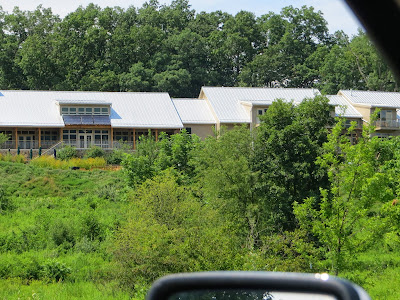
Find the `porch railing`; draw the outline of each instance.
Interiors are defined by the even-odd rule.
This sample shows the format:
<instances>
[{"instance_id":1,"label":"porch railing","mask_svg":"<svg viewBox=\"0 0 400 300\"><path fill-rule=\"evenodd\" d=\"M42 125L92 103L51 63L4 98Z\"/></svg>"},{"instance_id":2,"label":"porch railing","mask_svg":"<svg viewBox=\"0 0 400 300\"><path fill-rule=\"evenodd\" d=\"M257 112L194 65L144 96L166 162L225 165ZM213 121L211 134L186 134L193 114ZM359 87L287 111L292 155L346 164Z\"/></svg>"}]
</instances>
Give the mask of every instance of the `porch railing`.
<instances>
[{"instance_id":1,"label":"porch railing","mask_svg":"<svg viewBox=\"0 0 400 300\"><path fill-rule=\"evenodd\" d=\"M109 141L99 140L88 141L76 140L66 140L64 141L41 141L40 147L44 150L52 149L56 144L58 148L64 147L62 146L68 145L74 147L78 149L86 149L92 146L97 146L103 149L109 149L128 148L133 149L133 141L128 142L126 141L122 142L118 141L113 141L113 144ZM24 149L39 149L39 141L18 141L18 146L21 150ZM16 140L9 140L0 145L0 149L16 149Z\"/></svg>"},{"instance_id":2,"label":"porch railing","mask_svg":"<svg viewBox=\"0 0 400 300\"><path fill-rule=\"evenodd\" d=\"M400 122L397 120L377 120L375 124L376 127L379 128L396 128L396 129L400 128Z\"/></svg>"},{"instance_id":3,"label":"porch railing","mask_svg":"<svg viewBox=\"0 0 400 300\"><path fill-rule=\"evenodd\" d=\"M39 149L40 146L42 149L48 149L55 145L58 141L41 141L40 145L39 147L39 142L37 141L18 141L18 147L21 149ZM14 149L18 148L16 146L17 144L15 140L8 140L2 144L0 144L0 149Z\"/></svg>"}]
</instances>

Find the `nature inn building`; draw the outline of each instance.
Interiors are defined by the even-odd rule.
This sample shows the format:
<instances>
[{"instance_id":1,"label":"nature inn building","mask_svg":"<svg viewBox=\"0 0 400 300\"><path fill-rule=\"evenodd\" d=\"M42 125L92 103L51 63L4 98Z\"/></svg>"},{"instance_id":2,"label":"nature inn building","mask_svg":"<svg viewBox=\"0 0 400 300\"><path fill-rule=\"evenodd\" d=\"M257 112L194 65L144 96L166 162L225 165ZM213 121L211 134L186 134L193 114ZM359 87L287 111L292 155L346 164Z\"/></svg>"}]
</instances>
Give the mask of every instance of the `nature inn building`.
<instances>
[{"instance_id":1,"label":"nature inn building","mask_svg":"<svg viewBox=\"0 0 400 300\"><path fill-rule=\"evenodd\" d=\"M160 132L165 132L169 135L176 133L185 128L189 133L196 134L202 138L212 135L223 126L229 129L238 124L246 124L252 129L260 123L259 117L265 113L274 100L281 99L297 104L307 98L312 98L321 93L316 89L282 88L203 87L197 99L171 99L168 93L126 92L81 92L53 91L0 91L0 132L8 135L10 139L0 146L0 149L50 149L63 145L70 145L80 149L86 149L94 145L106 149L119 148L121 141L135 149L137 141L141 135L152 134L157 140ZM356 121L360 130L363 123L368 122L376 109L381 109L376 124L376 135L383 137L400 135L399 119L400 101L400 93L342 90L336 95L329 95L330 104L335 107L335 115L346 118L346 122L349 126L351 121Z\"/></svg>"}]
</instances>

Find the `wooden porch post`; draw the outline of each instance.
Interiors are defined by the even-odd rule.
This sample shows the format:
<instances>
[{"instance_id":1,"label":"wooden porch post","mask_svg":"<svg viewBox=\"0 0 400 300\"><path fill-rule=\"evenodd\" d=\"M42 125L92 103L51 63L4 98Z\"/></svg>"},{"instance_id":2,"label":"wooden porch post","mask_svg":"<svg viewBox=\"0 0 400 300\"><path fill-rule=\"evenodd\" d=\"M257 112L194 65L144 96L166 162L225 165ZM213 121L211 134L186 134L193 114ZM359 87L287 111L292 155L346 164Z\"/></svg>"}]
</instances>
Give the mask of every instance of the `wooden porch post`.
<instances>
[{"instance_id":1,"label":"wooden porch post","mask_svg":"<svg viewBox=\"0 0 400 300\"><path fill-rule=\"evenodd\" d=\"M113 129L111 126L111 141L110 146L111 144L111 149L113 149Z\"/></svg>"},{"instance_id":2,"label":"wooden porch post","mask_svg":"<svg viewBox=\"0 0 400 300\"><path fill-rule=\"evenodd\" d=\"M60 138L61 143L63 140L63 128L60 128L59 132Z\"/></svg>"},{"instance_id":3,"label":"wooden porch post","mask_svg":"<svg viewBox=\"0 0 400 300\"><path fill-rule=\"evenodd\" d=\"M134 127L133 132L133 150L137 149L136 148L136 131Z\"/></svg>"},{"instance_id":4,"label":"wooden porch post","mask_svg":"<svg viewBox=\"0 0 400 300\"><path fill-rule=\"evenodd\" d=\"M42 147L41 146L41 128L38 128L38 148Z\"/></svg>"},{"instance_id":5,"label":"wooden porch post","mask_svg":"<svg viewBox=\"0 0 400 300\"><path fill-rule=\"evenodd\" d=\"M158 129L156 129L155 132L155 138L157 142L158 140Z\"/></svg>"},{"instance_id":6,"label":"wooden porch post","mask_svg":"<svg viewBox=\"0 0 400 300\"><path fill-rule=\"evenodd\" d=\"M15 131L15 149L18 149L18 129L16 126Z\"/></svg>"}]
</instances>

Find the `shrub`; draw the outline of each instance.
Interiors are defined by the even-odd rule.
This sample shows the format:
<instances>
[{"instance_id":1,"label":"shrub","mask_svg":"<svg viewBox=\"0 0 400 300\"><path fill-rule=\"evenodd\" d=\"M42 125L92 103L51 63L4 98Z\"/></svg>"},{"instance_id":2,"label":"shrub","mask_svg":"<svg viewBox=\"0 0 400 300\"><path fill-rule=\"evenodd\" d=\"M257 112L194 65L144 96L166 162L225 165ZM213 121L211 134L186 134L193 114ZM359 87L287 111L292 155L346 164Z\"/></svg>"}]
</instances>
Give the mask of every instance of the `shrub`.
<instances>
[{"instance_id":1,"label":"shrub","mask_svg":"<svg viewBox=\"0 0 400 300\"><path fill-rule=\"evenodd\" d=\"M26 161L26 159L24 155L20 154L14 156L13 157L12 161L18 163L25 163Z\"/></svg>"},{"instance_id":2,"label":"shrub","mask_svg":"<svg viewBox=\"0 0 400 300\"><path fill-rule=\"evenodd\" d=\"M97 157L95 158L90 158L84 159L74 158L70 160L69 161L68 163L70 167L76 167L83 168L89 170L96 167L104 167L106 164L106 162L104 158L102 157Z\"/></svg>"},{"instance_id":3,"label":"shrub","mask_svg":"<svg viewBox=\"0 0 400 300\"><path fill-rule=\"evenodd\" d=\"M31 160L30 164L34 165L35 166L44 168L63 169L67 169L69 166L68 162L57 159L56 159L52 156L46 155L44 155Z\"/></svg>"},{"instance_id":4,"label":"shrub","mask_svg":"<svg viewBox=\"0 0 400 300\"><path fill-rule=\"evenodd\" d=\"M117 165L121 164L121 163L124 158L124 154L126 153L122 150L120 149L116 149L112 151L112 152L107 155L106 154L106 158L107 164L112 164Z\"/></svg>"},{"instance_id":5,"label":"shrub","mask_svg":"<svg viewBox=\"0 0 400 300\"><path fill-rule=\"evenodd\" d=\"M0 161L12 162L21 163L25 163L26 161L26 159L24 155L20 154L14 156L9 153L5 154L7 155L0 154Z\"/></svg>"},{"instance_id":6,"label":"shrub","mask_svg":"<svg viewBox=\"0 0 400 300\"><path fill-rule=\"evenodd\" d=\"M97 146L91 146L86 152L84 157L87 158L91 158L104 157L105 153L103 149Z\"/></svg>"},{"instance_id":7,"label":"shrub","mask_svg":"<svg viewBox=\"0 0 400 300\"><path fill-rule=\"evenodd\" d=\"M67 160L78 157L76 148L68 145L64 147L57 151L57 158L61 159L62 160Z\"/></svg>"},{"instance_id":8,"label":"shrub","mask_svg":"<svg viewBox=\"0 0 400 300\"><path fill-rule=\"evenodd\" d=\"M63 221L58 221L58 222L53 223L49 230L49 235L56 246L61 246L65 249L69 249L73 247L75 244L75 239L74 235L73 230L70 225Z\"/></svg>"},{"instance_id":9,"label":"shrub","mask_svg":"<svg viewBox=\"0 0 400 300\"><path fill-rule=\"evenodd\" d=\"M51 260L42 265L41 276L44 280L52 281L56 281L57 282L65 280L67 276L71 273L71 269L64 264L54 260Z\"/></svg>"},{"instance_id":10,"label":"shrub","mask_svg":"<svg viewBox=\"0 0 400 300\"><path fill-rule=\"evenodd\" d=\"M7 197L4 189L0 186L0 213L4 212L5 211L10 210L14 207L13 206L12 202L9 197Z\"/></svg>"}]
</instances>

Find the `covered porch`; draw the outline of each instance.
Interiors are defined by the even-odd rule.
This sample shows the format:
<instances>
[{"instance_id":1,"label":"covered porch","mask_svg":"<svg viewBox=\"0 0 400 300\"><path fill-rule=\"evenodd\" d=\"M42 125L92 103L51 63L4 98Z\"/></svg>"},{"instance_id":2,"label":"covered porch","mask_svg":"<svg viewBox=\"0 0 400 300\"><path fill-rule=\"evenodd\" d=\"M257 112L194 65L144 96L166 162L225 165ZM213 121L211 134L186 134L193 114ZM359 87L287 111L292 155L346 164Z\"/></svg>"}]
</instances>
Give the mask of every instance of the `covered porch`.
<instances>
[{"instance_id":1,"label":"covered porch","mask_svg":"<svg viewBox=\"0 0 400 300\"><path fill-rule=\"evenodd\" d=\"M74 147L81 150L87 149L93 146L97 146L105 150L111 150L117 148L125 147L135 149L140 136L146 136L150 134L157 140L161 132L165 132L168 136L179 132L179 129L175 129L125 128L112 128L109 126L67 126L63 128L0 128L0 132L10 137L7 141L0 145L0 149L7 150L25 149L30 150L57 148L67 145Z\"/></svg>"}]
</instances>

